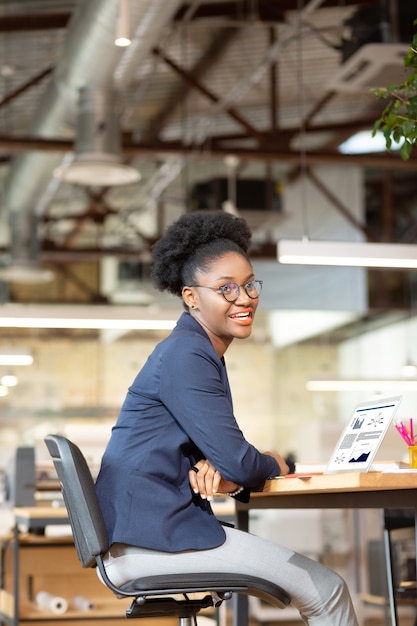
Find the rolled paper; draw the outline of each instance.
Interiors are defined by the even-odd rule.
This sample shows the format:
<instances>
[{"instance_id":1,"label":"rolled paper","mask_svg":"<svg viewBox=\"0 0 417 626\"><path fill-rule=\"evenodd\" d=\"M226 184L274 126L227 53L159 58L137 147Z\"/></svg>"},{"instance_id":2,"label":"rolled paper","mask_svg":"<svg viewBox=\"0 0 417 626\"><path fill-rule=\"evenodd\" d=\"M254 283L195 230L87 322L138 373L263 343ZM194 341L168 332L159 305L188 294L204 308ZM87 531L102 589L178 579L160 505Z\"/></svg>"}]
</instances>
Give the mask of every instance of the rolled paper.
<instances>
[{"instance_id":1,"label":"rolled paper","mask_svg":"<svg viewBox=\"0 0 417 626\"><path fill-rule=\"evenodd\" d=\"M40 609L45 611L49 611L55 614L62 614L66 612L68 608L68 602L63 598L59 596L56 596L45 591L41 591L36 594L36 601L37 605Z\"/></svg>"},{"instance_id":2,"label":"rolled paper","mask_svg":"<svg viewBox=\"0 0 417 626\"><path fill-rule=\"evenodd\" d=\"M78 595L73 597L72 602L72 608L76 610L84 611L88 611L93 609L94 608L94 604L87 598L80 595Z\"/></svg>"}]
</instances>

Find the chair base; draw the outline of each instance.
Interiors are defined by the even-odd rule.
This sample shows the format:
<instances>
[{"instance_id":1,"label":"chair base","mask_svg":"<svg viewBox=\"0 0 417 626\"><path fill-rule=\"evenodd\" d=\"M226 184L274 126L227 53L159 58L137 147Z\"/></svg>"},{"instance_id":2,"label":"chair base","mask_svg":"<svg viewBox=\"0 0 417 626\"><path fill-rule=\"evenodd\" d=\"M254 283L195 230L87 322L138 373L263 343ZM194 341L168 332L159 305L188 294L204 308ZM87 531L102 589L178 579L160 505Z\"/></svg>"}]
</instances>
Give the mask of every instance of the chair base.
<instances>
[{"instance_id":1,"label":"chair base","mask_svg":"<svg viewBox=\"0 0 417 626\"><path fill-rule=\"evenodd\" d=\"M210 594L198 599L188 599L180 600L168 597L164 598L159 597L154 599L150 598L146 600L143 604L138 604L135 599L125 613L127 618L164 617L171 617L175 616L184 619L195 617L200 610L214 606L212 597Z\"/></svg>"}]
</instances>

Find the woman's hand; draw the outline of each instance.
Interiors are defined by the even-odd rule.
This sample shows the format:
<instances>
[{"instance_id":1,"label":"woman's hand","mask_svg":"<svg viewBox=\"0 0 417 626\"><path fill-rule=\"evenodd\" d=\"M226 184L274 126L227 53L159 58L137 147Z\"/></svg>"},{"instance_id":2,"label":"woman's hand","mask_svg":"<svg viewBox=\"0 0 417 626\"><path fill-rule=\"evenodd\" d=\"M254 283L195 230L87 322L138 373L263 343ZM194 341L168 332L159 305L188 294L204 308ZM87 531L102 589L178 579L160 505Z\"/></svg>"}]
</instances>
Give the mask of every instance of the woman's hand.
<instances>
[{"instance_id":1,"label":"woman's hand","mask_svg":"<svg viewBox=\"0 0 417 626\"><path fill-rule=\"evenodd\" d=\"M290 469L285 460L279 455L275 453L267 451L263 452L265 454L272 457L276 460L279 465L280 469L280 475L284 476L285 475L289 474Z\"/></svg>"},{"instance_id":2,"label":"woman's hand","mask_svg":"<svg viewBox=\"0 0 417 626\"><path fill-rule=\"evenodd\" d=\"M224 493L231 492L237 489L239 485L233 482L223 479L219 471L214 468L208 460L202 459L193 466L198 469L198 473L191 469L189 472L189 481L194 493L199 494L202 499L213 500L214 495Z\"/></svg>"}]
</instances>

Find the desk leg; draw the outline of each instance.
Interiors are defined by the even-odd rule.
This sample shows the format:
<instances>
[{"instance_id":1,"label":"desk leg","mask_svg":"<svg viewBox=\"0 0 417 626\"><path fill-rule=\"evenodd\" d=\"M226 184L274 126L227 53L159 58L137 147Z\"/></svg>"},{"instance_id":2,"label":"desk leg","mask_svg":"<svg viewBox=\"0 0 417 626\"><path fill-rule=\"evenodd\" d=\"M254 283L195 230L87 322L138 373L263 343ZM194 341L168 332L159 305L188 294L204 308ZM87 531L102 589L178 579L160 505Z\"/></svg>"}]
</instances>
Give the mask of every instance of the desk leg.
<instances>
[{"instance_id":1,"label":"desk leg","mask_svg":"<svg viewBox=\"0 0 417 626\"><path fill-rule=\"evenodd\" d=\"M390 615L390 620L391 626L397 626L398 622L396 606L396 602L394 585L393 564L393 556L390 535L390 531L385 526L385 521L384 523L383 537L384 539L384 546L386 565L387 582L388 590L388 596ZM385 515L384 510L381 514Z\"/></svg>"},{"instance_id":2,"label":"desk leg","mask_svg":"<svg viewBox=\"0 0 417 626\"><path fill-rule=\"evenodd\" d=\"M243 595L235 594L233 601L233 626L248 626L249 619L248 615L249 611L248 602L248 597ZM249 528L249 514L248 510L236 510L236 516L237 528L247 532Z\"/></svg>"},{"instance_id":3,"label":"desk leg","mask_svg":"<svg viewBox=\"0 0 417 626\"><path fill-rule=\"evenodd\" d=\"M415 503L414 515L415 525L415 538L416 556L416 572L417 570L417 503ZM413 626L417 626L417 614L416 612L414 619L414 621Z\"/></svg>"},{"instance_id":4,"label":"desk leg","mask_svg":"<svg viewBox=\"0 0 417 626\"><path fill-rule=\"evenodd\" d=\"M13 559L14 563L13 568L13 592L14 596L13 601L14 608L13 610L14 614L13 617L13 626L18 626L19 622L19 531L17 522L14 527L14 544L13 553L14 551Z\"/></svg>"}]
</instances>

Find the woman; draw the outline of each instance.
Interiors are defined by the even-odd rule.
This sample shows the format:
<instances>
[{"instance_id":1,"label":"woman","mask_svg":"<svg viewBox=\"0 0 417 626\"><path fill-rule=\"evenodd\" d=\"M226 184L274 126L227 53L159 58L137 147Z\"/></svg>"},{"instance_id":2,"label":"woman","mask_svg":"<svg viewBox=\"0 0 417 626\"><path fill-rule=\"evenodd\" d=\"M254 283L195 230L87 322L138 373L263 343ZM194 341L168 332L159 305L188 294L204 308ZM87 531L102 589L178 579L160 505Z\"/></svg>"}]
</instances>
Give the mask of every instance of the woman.
<instances>
[{"instance_id":1,"label":"woman","mask_svg":"<svg viewBox=\"0 0 417 626\"><path fill-rule=\"evenodd\" d=\"M223 354L235 338L244 339L250 335L263 283L255 277L248 255L251 236L245 220L218 211L185 214L168 228L153 250L153 277L156 287L181 297L185 310L171 334L157 346L129 389L103 458L96 486L110 538L110 549L106 560L109 577L118 585L132 578L165 572L206 571L245 573L269 579L287 590L306 624L328 626L358 626L346 584L339 576L319 563L256 536L222 525L212 513L210 502L216 492L248 501L250 491L274 476L288 473L288 467L280 455L269 452L261 453L245 439L235 420Z\"/></svg>"}]
</instances>

